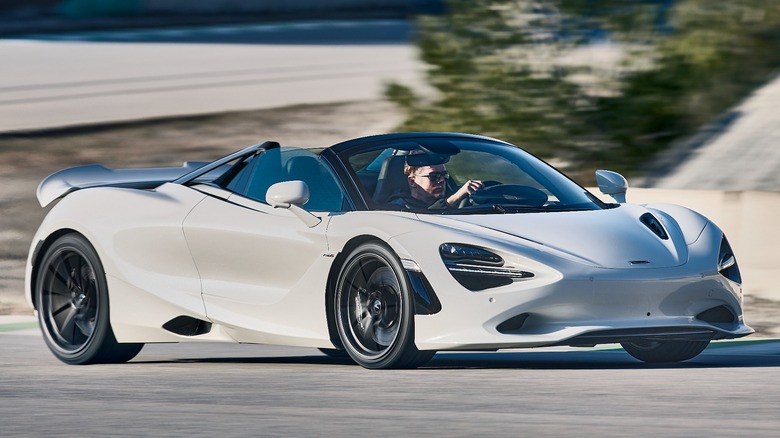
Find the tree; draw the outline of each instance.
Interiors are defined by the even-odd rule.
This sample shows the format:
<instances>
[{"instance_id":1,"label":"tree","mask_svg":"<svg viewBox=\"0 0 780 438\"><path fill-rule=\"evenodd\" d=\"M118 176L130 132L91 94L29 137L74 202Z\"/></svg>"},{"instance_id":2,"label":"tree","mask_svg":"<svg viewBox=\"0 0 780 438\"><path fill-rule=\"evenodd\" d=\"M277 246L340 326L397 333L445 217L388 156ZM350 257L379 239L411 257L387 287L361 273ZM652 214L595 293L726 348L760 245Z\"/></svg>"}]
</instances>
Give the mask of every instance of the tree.
<instances>
[{"instance_id":1,"label":"tree","mask_svg":"<svg viewBox=\"0 0 780 438\"><path fill-rule=\"evenodd\" d=\"M426 77L436 94L424 97L397 83L387 87L387 96L407 111L408 119L400 129L473 132L503 138L547 159L553 158L567 170L587 183L594 167L608 167L629 173L658 151L723 114L758 85L770 79L780 60L780 3L757 0L732 0L724 3L707 0L450 0L446 15L420 18L418 43L424 60L430 67ZM620 53L617 61L602 63L588 57L595 51Z\"/></svg>"}]
</instances>

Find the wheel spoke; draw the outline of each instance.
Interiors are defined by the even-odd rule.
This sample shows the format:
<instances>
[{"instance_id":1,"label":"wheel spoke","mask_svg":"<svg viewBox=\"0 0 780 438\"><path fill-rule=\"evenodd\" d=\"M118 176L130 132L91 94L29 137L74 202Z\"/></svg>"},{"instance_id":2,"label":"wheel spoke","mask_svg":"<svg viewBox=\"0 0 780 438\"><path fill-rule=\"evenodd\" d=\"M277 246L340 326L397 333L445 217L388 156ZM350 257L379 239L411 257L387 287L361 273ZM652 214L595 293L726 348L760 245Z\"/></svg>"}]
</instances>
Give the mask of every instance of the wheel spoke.
<instances>
[{"instance_id":1,"label":"wheel spoke","mask_svg":"<svg viewBox=\"0 0 780 438\"><path fill-rule=\"evenodd\" d=\"M53 297L54 296L58 296L61 300L64 299L68 300L72 297L72 292L63 287L64 288L60 288L51 287L49 288L44 288L43 292L48 295ZM49 285L52 286L54 285Z\"/></svg>"},{"instance_id":2,"label":"wheel spoke","mask_svg":"<svg viewBox=\"0 0 780 438\"><path fill-rule=\"evenodd\" d=\"M391 343L397 332L397 327L396 320L397 316L394 312L390 312L389 309L385 309L378 317L376 323L374 340L379 344L388 345Z\"/></svg>"},{"instance_id":3,"label":"wheel spoke","mask_svg":"<svg viewBox=\"0 0 780 438\"><path fill-rule=\"evenodd\" d=\"M365 338L370 339L373 332L373 327L375 323L372 317L368 311L364 310L360 316L358 322L361 334Z\"/></svg>"},{"instance_id":4,"label":"wheel spoke","mask_svg":"<svg viewBox=\"0 0 780 438\"><path fill-rule=\"evenodd\" d=\"M85 267L86 271L81 284L82 291L85 295L90 296L95 286L96 278L95 273L91 265L85 263Z\"/></svg>"},{"instance_id":5,"label":"wheel spoke","mask_svg":"<svg viewBox=\"0 0 780 438\"><path fill-rule=\"evenodd\" d=\"M51 313L52 318L53 317L57 317L60 313L69 308L72 308L72 304L69 302L67 302L64 304L59 308Z\"/></svg>"},{"instance_id":6,"label":"wheel spoke","mask_svg":"<svg viewBox=\"0 0 780 438\"><path fill-rule=\"evenodd\" d=\"M364 311L364 317L359 328L360 329L361 337L360 342L365 348L376 352L380 352L380 347L375 341L375 337L374 330L376 322L373 319L368 311Z\"/></svg>"},{"instance_id":7,"label":"wheel spoke","mask_svg":"<svg viewBox=\"0 0 780 438\"><path fill-rule=\"evenodd\" d=\"M77 262L72 273L73 281L78 291L84 293L85 285L85 278L87 273L85 271L89 269L89 267L83 258L79 257L76 261Z\"/></svg>"},{"instance_id":8,"label":"wheel spoke","mask_svg":"<svg viewBox=\"0 0 780 438\"><path fill-rule=\"evenodd\" d=\"M346 280L347 285L348 283L349 288L360 293L363 289L355 284L355 282L348 280Z\"/></svg>"},{"instance_id":9,"label":"wheel spoke","mask_svg":"<svg viewBox=\"0 0 780 438\"><path fill-rule=\"evenodd\" d=\"M374 324L372 339L378 345L387 346L392 340L392 331L389 331L386 324L381 318L377 318Z\"/></svg>"},{"instance_id":10,"label":"wheel spoke","mask_svg":"<svg viewBox=\"0 0 780 438\"><path fill-rule=\"evenodd\" d=\"M59 270L64 267L62 263L55 265L53 264L49 265L48 269L53 275L56 280L62 285L63 289L67 290L68 287L67 274L66 272L64 276Z\"/></svg>"},{"instance_id":11,"label":"wheel spoke","mask_svg":"<svg viewBox=\"0 0 780 438\"><path fill-rule=\"evenodd\" d=\"M75 274L74 267L71 260L76 254L68 254L61 257L63 266L64 266L68 277L71 281L75 280L74 278Z\"/></svg>"},{"instance_id":12,"label":"wheel spoke","mask_svg":"<svg viewBox=\"0 0 780 438\"><path fill-rule=\"evenodd\" d=\"M356 340L359 343L367 350L378 351L378 347L374 341L374 329L375 321L367 307L361 302L360 306L353 309L355 316L350 325L353 333L355 334Z\"/></svg>"},{"instance_id":13,"label":"wheel spoke","mask_svg":"<svg viewBox=\"0 0 780 438\"><path fill-rule=\"evenodd\" d=\"M362 259L359 263L359 271L361 275L363 280L363 284L368 284L369 282L369 276L365 273L366 265L367 263L363 260Z\"/></svg>"},{"instance_id":14,"label":"wheel spoke","mask_svg":"<svg viewBox=\"0 0 780 438\"><path fill-rule=\"evenodd\" d=\"M87 337L91 335L93 331L93 326L90 321L83 317L83 315L76 318L75 324L83 335Z\"/></svg>"},{"instance_id":15,"label":"wheel spoke","mask_svg":"<svg viewBox=\"0 0 780 438\"><path fill-rule=\"evenodd\" d=\"M76 326L75 321L77 313L75 308L71 307L68 313L64 317L59 329L59 333L62 338L66 341L71 344L75 344L76 330Z\"/></svg>"}]
</instances>

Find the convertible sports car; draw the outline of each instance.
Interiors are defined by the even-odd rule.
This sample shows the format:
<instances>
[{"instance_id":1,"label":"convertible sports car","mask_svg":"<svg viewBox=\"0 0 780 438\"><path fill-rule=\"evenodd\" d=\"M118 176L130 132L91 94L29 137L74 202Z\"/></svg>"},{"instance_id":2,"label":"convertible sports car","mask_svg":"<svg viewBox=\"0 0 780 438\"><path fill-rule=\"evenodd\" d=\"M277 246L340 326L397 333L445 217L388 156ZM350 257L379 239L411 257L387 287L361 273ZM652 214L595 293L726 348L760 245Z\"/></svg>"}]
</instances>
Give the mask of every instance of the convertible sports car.
<instances>
[{"instance_id":1,"label":"convertible sports car","mask_svg":"<svg viewBox=\"0 0 780 438\"><path fill-rule=\"evenodd\" d=\"M598 188L617 202L605 203L546 163L508 143L481 136L446 133L404 133L361 138L318 149L282 147L276 142L259 143L211 163L186 163L179 168L113 170L94 165L66 169L49 176L39 186L37 196L43 207L59 199L34 236L25 277L28 299L37 311L46 343L57 358L69 364L120 362L132 359L146 343L221 341L318 347L328 355L348 357L368 369L422 366L439 350L494 350L507 348L620 343L633 357L646 362L677 362L695 357L713 340L743 337L754 331L743 322L741 278L736 259L723 232L708 219L684 207L669 204L639 205L625 203L626 179L611 171L597 171ZM397 200L411 195L405 167L446 169L424 175L451 193L467 180L480 180L485 186L451 206L410 210Z\"/></svg>"}]
</instances>

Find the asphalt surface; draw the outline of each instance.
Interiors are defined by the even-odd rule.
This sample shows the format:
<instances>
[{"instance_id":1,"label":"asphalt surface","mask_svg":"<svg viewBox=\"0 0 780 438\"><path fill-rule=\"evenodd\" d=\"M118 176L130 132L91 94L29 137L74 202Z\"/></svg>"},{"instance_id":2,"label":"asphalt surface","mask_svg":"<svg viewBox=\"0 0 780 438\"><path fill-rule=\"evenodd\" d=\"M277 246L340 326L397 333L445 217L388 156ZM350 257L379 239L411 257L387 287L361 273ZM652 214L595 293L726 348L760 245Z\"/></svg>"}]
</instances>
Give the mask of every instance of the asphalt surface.
<instances>
[{"instance_id":1,"label":"asphalt surface","mask_svg":"<svg viewBox=\"0 0 780 438\"><path fill-rule=\"evenodd\" d=\"M119 365L70 366L59 363L47 350L33 322L0 325L0 420L3 436L346 436L695 436L775 436L780 428L776 392L780 363L780 341L716 343L698 357L684 364L651 366L637 362L619 348L593 350L565 348L525 350L489 353L440 353L426 367L415 370L371 371L326 357L313 349L249 345L205 344L149 344L133 362Z\"/></svg>"}]
</instances>

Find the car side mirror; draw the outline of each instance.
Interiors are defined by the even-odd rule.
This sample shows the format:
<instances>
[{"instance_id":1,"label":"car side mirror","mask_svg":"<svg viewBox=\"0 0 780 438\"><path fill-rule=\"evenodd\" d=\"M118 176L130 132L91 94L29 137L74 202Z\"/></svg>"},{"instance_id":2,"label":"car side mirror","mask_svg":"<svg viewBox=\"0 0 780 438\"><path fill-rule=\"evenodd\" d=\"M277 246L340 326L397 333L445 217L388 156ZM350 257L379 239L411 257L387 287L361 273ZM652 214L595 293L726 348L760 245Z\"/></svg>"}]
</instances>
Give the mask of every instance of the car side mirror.
<instances>
[{"instance_id":1,"label":"car side mirror","mask_svg":"<svg viewBox=\"0 0 780 438\"><path fill-rule=\"evenodd\" d=\"M276 208L289 208L293 205L301 206L308 202L310 194L308 186L304 181L286 181L273 184L266 192L266 202L270 205Z\"/></svg>"},{"instance_id":2,"label":"car side mirror","mask_svg":"<svg viewBox=\"0 0 780 438\"><path fill-rule=\"evenodd\" d=\"M598 186L600 191L604 194L611 196L617 203L626 203L626 194L628 187L628 181L619 173L607 170L597 170L595 173Z\"/></svg>"},{"instance_id":3,"label":"car side mirror","mask_svg":"<svg viewBox=\"0 0 780 438\"><path fill-rule=\"evenodd\" d=\"M281 208L288 209L306 224L310 228L315 226L322 222L320 218L301 208L309 200L310 194L308 186L305 182L298 180L286 181L273 184L266 192L266 202L274 208Z\"/></svg>"}]
</instances>

